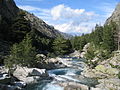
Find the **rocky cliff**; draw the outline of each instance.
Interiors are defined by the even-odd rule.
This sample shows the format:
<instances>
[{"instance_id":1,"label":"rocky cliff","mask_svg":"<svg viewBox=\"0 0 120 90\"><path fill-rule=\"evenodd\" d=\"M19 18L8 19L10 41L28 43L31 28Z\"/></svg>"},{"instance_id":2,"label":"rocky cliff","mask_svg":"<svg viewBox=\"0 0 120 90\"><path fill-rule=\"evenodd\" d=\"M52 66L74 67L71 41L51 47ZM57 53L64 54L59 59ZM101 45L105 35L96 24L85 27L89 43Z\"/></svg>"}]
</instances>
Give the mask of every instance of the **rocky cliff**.
<instances>
[{"instance_id":1,"label":"rocky cliff","mask_svg":"<svg viewBox=\"0 0 120 90\"><path fill-rule=\"evenodd\" d=\"M119 26L120 24L120 3L118 3L114 11L111 16L107 19L105 24L109 24L111 22L116 22Z\"/></svg>"}]
</instances>

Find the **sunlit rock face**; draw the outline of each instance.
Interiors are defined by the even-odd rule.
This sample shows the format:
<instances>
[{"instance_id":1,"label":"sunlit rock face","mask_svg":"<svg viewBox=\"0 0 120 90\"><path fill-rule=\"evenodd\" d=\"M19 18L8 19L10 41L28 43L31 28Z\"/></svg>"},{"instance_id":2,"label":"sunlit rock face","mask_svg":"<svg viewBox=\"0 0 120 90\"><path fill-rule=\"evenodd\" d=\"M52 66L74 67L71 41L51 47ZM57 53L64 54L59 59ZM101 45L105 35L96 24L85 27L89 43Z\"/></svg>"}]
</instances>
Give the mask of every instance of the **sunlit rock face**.
<instances>
[{"instance_id":1,"label":"sunlit rock face","mask_svg":"<svg viewBox=\"0 0 120 90\"><path fill-rule=\"evenodd\" d=\"M118 25L120 21L120 3L118 3L114 11L111 16L107 19L105 24L109 24L111 22L116 22Z\"/></svg>"}]
</instances>

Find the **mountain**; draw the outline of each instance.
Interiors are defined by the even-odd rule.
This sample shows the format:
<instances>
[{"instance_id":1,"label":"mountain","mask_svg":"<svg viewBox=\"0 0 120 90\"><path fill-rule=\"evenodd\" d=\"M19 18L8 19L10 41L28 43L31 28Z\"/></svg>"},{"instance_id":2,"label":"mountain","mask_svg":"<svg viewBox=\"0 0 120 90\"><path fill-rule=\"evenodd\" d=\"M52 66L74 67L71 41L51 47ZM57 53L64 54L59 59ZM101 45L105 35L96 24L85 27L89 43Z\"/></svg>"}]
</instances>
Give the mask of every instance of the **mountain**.
<instances>
[{"instance_id":1,"label":"mountain","mask_svg":"<svg viewBox=\"0 0 120 90\"><path fill-rule=\"evenodd\" d=\"M26 20L29 20L31 24L31 28L33 28L38 31L43 35L51 38L54 38L58 36L62 36L66 38L70 37L68 35L57 30L52 26L51 26L47 24L41 19L32 14L31 14L27 12L26 13L26 17L25 15Z\"/></svg>"},{"instance_id":2,"label":"mountain","mask_svg":"<svg viewBox=\"0 0 120 90\"><path fill-rule=\"evenodd\" d=\"M54 38L58 36L60 36L67 37L67 39L69 35L62 33L54 28L54 27L47 24L42 20L34 15L26 11L19 9L16 5L14 1L15 0L0 0L0 22L1 26L3 23L5 26L6 27L1 27L0 30L0 37L2 33L3 37L4 35L3 36L4 32L6 34L10 26L9 26L14 18L17 17L17 16L20 11L24 11L25 12L25 16L24 16L27 21L29 21L31 29L33 29L37 31L38 31L39 35L40 35L50 38Z\"/></svg>"},{"instance_id":3,"label":"mountain","mask_svg":"<svg viewBox=\"0 0 120 90\"><path fill-rule=\"evenodd\" d=\"M118 3L114 11L110 17L106 20L105 24L109 24L110 22L114 22L118 24L119 26L120 24L120 3Z\"/></svg>"},{"instance_id":4,"label":"mountain","mask_svg":"<svg viewBox=\"0 0 120 90\"><path fill-rule=\"evenodd\" d=\"M57 30L52 26L49 25L43 21L43 20L28 12L18 8L15 3L14 0L0 0L0 63L3 62L5 56L9 54L10 47L15 43L17 43L21 41L28 32L29 34L29 32L33 34L32 38L33 40L33 46L35 46L37 50L44 51L51 51L52 47L52 42L56 37L61 36L68 39L68 38L72 37L71 36L65 33L63 33ZM24 12L24 16L21 17L23 17L22 19L19 15L20 12ZM22 28L22 32L21 30L20 28ZM26 29L27 28L29 29Z\"/></svg>"},{"instance_id":5,"label":"mountain","mask_svg":"<svg viewBox=\"0 0 120 90\"><path fill-rule=\"evenodd\" d=\"M6 18L6 19L10 20L17 16L18 11L19 13L19 8L18 8L13 0L0 0L0 18L1 16L0 20L1 22L2 18Z\"/></svg>"}]
</instances>

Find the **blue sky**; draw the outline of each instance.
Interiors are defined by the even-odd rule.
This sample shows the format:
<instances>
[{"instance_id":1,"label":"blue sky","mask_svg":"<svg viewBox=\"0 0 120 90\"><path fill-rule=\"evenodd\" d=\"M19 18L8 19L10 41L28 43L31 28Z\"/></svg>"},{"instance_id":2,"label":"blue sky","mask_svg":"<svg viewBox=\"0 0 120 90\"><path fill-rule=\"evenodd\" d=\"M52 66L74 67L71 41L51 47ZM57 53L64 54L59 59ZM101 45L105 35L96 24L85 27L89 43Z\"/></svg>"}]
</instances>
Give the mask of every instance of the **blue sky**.
<instances>
[{"instance_id":1,"label":"blue sky","mask_svg":"<svg viewBox=\"0 0 120 90\"><path fill-rule=\"evenodd\" d=\"M47 23L50 25L52 25L57 29L63 32L71 34L78 35L84 33L90 33L94 28L96 24L98 24L103 25L106 19L111 15L114 10L116 6L119 1L120 0L15 0L16 4L21 8L34 14L45 21Z\"/></svg>"}]
</instances>

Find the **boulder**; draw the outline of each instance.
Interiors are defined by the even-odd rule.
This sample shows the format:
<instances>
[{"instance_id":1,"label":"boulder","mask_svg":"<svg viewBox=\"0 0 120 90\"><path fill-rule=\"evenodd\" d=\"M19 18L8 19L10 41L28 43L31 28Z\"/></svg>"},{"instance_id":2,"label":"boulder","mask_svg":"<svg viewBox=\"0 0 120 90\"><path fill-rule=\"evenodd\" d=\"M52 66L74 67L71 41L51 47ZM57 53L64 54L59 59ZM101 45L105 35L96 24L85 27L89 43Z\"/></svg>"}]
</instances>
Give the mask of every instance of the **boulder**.
<instances>
[{"instance_id":1,"label":"boulder","mask_svg":"<svg viewBox=\"0 0 120 90\"><path fill-rule=\"evenodd\" d=\"M45 59L47 57L43 54L38 54L37 53L36 58L41 58Z\"/></svg>"},{"instance_id":2,"label":"boulder","mask_svg":"<svg viewBox=\"0 0 120 90\"><path fill-rule=\"evenodd\" d=\"M24 67L19 67L19 65L15 71L14 70L13 76L14 76L20 80L25 82L26 83L31 83L35 81L36 83L36 81L45 77L48 77L49 76L47 72L46 73L46 69L30 68Z\"/></svg>"},{"instance_id":3,"label":"boulder","mask_svg":"<svg viewBox=\"0 0 120 90\"><path fill-rule=\"evenodd\" d=\"M48 72L47 74L46 69L42 69L32 68L30 72L29 73L30 76L38 76L47 77L48 76Z\"/></svg>"},{"instance_id":4,"label":"boulder","mask_svg":"<svg viewBox=\"0 0 120 90\"><path fill-rule=\"evenodd\" d=\"M104 65L99 65L95 67L96 70L101 72L106 73L107 69Z\"/></svg>"},{"instance_id":5,"label":"boulder","mask_svg":"<svg viewBox=\"0 0 120 90\"><path fill-rule=\"evenodd\" d=\"M75 51L68 56L72 57L76 57L79 58L80 56L80 52L79 51Z\"/></svg>"}]
</instances>

